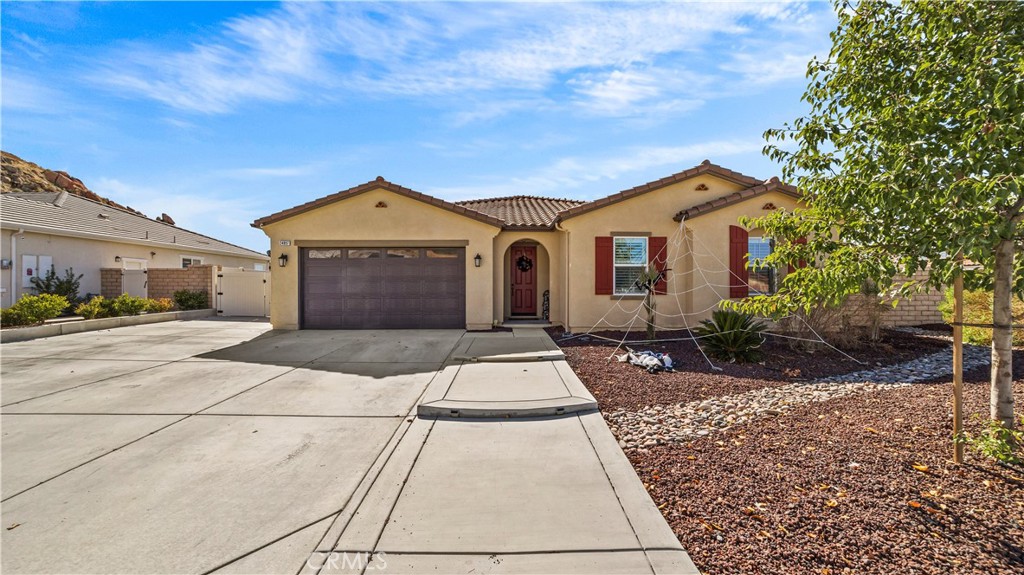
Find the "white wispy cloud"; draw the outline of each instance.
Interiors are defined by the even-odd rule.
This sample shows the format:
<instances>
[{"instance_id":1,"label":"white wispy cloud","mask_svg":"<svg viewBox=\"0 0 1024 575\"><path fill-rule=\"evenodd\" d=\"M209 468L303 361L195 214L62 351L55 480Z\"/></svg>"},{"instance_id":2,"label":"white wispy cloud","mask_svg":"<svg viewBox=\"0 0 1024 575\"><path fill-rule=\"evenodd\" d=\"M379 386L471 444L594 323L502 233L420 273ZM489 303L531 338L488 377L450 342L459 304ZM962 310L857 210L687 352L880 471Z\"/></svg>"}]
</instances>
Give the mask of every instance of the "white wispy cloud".
<instances>
[{"instance_id":1,"label":"white wispy cloud","mask_svg":"<svg viewBox=\"0 0 1024 575\"><path fill-rule=\"evenodd\" d=\"M424 100L453 111L455 123L483 122L533 105L615 118L649 114L684 114L719 94L709 87L730 80L755 78L759 87L790 79L809 56L805 45L780 39L780 30L791 34L826 20L811 18L803 5L744 3L597 4L577 3L539 4L437 4L288 3L267 13L228 20L219 32L176 51L135 42L116 51L93 79L124 94L146 97L181 110L204 113L227 113L252 102L345 100L347 94ZM741 39L732 58L709 71L701 69L701 58L711 43L727 36Z\"/></svg>"},{"instance_id":2,"label":"white wispy cloud","mask_svg":"<svg viewBox=\"0 0 1024 575\"><path fill-rule=\"evenodd\" d=\"M321 166L320 164L310 163L290 166L277 166L237 168L225 169L217 170L214 174L234 179L240 179L244 180L266 178L307 176L316 172Z\"/></svg>"},{"instance_id":3,"label":"white wispy cloud","mask_svg":"<svg viewBox=\"0 0 1024 575\"><path fill-rule=\"evenodd\" d=\"M5 66L0 83L2 90L2 107L6 110L25 112L47 115L60 115L66 113L71 105L70 101L64 93L17 69Z\"/></svg>"},{"instance_id":4,"label":"white wispy cloud","mask_svg":"<svg viewBox=\"0 0 1024 575\"><path fill-rule=\"evenodd\" d=\"M141 185L115 178L100 177L89 187L98 194L142 212L152 218L164 213L171 215L177 226L260 251L265 249L266 238L262 232L250 229L248 223L265 214L266 208L254 205L239 198L209 195L186 189L179 189L158 185Z\"/></svg>"},{"instance_id":5,"label":"white wispy cloud","mask_svg":"<svg viewBox=\"0 0 1024 575\"><path fill-rule=\"evenodd\" d=\"M764 145L762 141L721 140L696 144L677 146L647 146L624 149L612 154L587 157L571 156L560 158L528 175L495 181L482 181L477 185L425 188L423 192L452 201L513 195L569 196L580 199L591 199L613 193L623 186L620 182L627 179L635 185L637 175L656 168L665 170L662 176L692 167L703 160L756 152Z\"/></svg>"}]
</instances>

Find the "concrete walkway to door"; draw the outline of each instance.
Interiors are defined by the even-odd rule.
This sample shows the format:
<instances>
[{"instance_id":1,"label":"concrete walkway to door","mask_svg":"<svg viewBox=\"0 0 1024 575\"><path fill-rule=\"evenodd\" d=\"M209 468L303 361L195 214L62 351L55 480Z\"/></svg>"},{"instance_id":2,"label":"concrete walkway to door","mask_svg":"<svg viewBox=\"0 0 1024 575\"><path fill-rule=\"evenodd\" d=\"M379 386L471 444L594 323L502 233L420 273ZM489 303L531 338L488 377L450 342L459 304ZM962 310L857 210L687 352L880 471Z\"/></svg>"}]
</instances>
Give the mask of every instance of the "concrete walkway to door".
<instances>
[{"instance_id":1,"label":"concrete walkway to door","mask_svg":"<svg viewBox=\"0 0 1024 575\"><path fill-rule=\"evenodd\" d=\"M341 513L318 547L319 573L345 572L344 561L361 553L371 558L366 572L425 573L699 573L653 503L597 410L597 403L568 366L557 347L542 329L517 329L511 332L465 334L427 389L418 409L420 417L407 421L400 442L360 499Z\"/></svg>"},{"instance_id":2,"label":"concrete walkway to door","mask_svg":"<svg viewBox=\"0 0 1024 575\"><path fill-rule=\"evenodd\" d=\"M647 494L587 394L542 331L475 334L453 330L373 332L315 331L273 332L266 323L215 319L172 322L55 337L0 345L2 416L2 571L24 573L332 573L336 572L451 573L688 573L696 571Z\"/></svg>"}]
</instances>

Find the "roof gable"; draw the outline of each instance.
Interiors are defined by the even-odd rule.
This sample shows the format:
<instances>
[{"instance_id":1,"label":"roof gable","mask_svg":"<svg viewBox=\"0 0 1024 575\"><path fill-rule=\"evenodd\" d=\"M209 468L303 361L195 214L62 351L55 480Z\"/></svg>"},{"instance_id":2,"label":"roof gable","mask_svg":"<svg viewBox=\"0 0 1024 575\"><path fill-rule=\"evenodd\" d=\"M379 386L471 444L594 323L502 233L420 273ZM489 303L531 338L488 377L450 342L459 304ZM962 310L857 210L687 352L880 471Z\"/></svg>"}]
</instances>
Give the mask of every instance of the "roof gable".
<instances>
[{"instance_id":1,"label":"roof gable","mask_svg":"<svg viewBox=\"0 0 1024 575\"><path fill-rule=\"evenodd\" d=\"M779 192L798 199L802 196L795 187L781 182L777 177L773 177L765 183L723 196L691 207L678 212L673 218L676 222L689 219L766 194L772 192Z\"/></svg>"},{"instance_id":2,"label":"roof gable","mask_svg":"<svg viewBox=\"0 0 1024 575\"><path fill-rule=\"evenodd\" d=\"M737 184L749 187L756 186L762 181L712 163L706 159L699 165L684 171L613 194L560 212L559 219L563 220L578 216L619 202L651 192L697 176L709 174Z\"/></svg>"},{"instance_id":3,"label":"roof gable","mask_svg":"<svg viewBox=\"0 0 1024 575\"><path fill-rule=\"evenodd\" d=\"M474 219L500 228L504 223L496 217L419 192L401 186L388 181L379 175L375 180L344 190L311 201L255 220L250 226L257 228L305 213L333 203L348 199L373 190L381 189L435 206L469 218Z\"/></svg>"}]
</instances>

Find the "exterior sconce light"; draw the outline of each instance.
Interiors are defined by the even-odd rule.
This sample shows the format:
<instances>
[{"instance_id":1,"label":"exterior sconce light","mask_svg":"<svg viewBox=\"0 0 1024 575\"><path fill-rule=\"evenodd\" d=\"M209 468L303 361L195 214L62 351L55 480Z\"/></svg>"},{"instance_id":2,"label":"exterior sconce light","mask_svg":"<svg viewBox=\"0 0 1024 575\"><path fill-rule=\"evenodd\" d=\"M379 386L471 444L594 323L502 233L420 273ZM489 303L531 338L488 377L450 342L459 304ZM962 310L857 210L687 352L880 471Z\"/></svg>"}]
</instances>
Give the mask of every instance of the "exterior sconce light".
<instances>
[{"instance_id":1,"label":"exterior sconce light","mask_svg":"<svg viewBox=\"0 0 1024 575\"><path fill-rule=\"evenodd\" d=\"M482 261L482 257L480 254L476 254L474 258L474 264L477 268L481 267Z\"/></svg>"},{"instance_id":2,"label":"exterior sconce light","mask_svg":"<svg viewBox=\"0 0 1024 575\"><path fill-rule=\"evenodd\" d=\"M283 253L278 257L278 262L280 267L286 267L288 260L288 255Z\"/></svg>"},{"instance_id":3,"label":"exterior sconce light","mask_svg":"<svg viewBox=\"0 0 1024 575\"><path fill-rule=\"evenodd\" d=\"M119 256L115 256L114 261L117 262L121 262L122 260L121 256L117 255Z\"/></svg>"},{"instance_id":4,"label":"exterior sconce light","mask_svg":"<svg viewBox=\"0 0 1024 575\"><path fill-rule=\"evenodd\" d=\"M155 251L151 251L150 253L151 257L155 257L157 255Z\"/></svg>"}]
</instances>

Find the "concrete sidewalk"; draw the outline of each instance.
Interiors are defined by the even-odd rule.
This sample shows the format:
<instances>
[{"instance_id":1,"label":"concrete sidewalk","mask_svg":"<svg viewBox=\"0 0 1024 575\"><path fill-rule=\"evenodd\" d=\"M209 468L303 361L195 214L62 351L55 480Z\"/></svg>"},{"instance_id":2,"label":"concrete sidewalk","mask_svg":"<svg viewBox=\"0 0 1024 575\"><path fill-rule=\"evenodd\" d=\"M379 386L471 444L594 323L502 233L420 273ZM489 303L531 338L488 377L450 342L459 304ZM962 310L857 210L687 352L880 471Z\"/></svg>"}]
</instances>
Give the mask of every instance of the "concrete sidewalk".
<instances>
[{"instance_id":1,"label":"concrete sidewalk","mask_svg":"<svg viewBox=\"0 0 1024 575\"><path fill-rule=\"evenodd\" d=\"M449 331L342 332L338 331L271 332L267 324L218 319L137 326L1 345L2 399L2 572L21 573L298 573L302 572L691 573L696 571L648 496L583 387L542 330L478 334ZM458 412L417 417L424 405L457 402ZM523 403L564 415L524 418Z\"/></svg>"},{"instance_id":2,"label":"concrete sidewalk","mask_svg":"<svg viewBox=\"0 0 1024 575\"><path fill-rule=\"evenodd\" d=\"M329 573L347 571L345 563L355 557L369 559L367 572L434 573L698 573L652 501L600 415L595 400L564 361L558 348L542 330L518 329L511 333L464 334L439 376L428 387L419 408L420 418L406 422L401 441L359 500L354 501L339 516L321 542L310 572ZM536 417L527 406L539 403L552 415Z\"/></svg>"}]
</instances>

